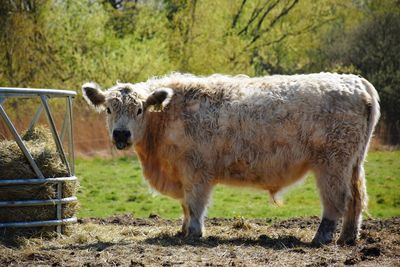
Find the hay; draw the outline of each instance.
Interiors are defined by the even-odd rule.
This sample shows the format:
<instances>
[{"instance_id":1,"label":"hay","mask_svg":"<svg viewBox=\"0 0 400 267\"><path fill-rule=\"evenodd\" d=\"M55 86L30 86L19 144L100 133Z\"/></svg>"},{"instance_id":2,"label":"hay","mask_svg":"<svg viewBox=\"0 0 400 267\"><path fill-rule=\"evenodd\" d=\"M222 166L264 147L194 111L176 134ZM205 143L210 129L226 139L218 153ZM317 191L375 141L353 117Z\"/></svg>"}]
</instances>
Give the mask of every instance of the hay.
<instances>
[{"instance_id":1,"label":"hay","mask_svg":"<svg viewBox=\"0 0 400 267\"><path fill-rule=\"evenodd\" d=\"M50 131L42 127L36 127L34 130L26 132L22 137L23 140L35 161L45 177L62 177L68 175L66 168L63 163L62 163L58 154ZM37 178L36 175L19 147L15 141L10 141L6 140L1 142L0 143L0 179L20 179Z\"/></svg>"},{"instance_id":2,"label":"hay","mask_svg":"<svg viewBox=\"0 0 400 267\"><path fill-rule=\"evenodd\" d=\"M25 144L39 168L45 177L62 177L69 176L66 167L62 162L58 153L50 131L43 127L38 126L32 130L27 132L22 135ZM0 180L9 179L29 179L38 178L34 172L25 156L15 141L4 140L0 142ZM50 183L36 185L20 185L0 186L0 201L15 200L37 200L52 199L56 198L56 184ZM30 207L4 207L0 208L0 222L30 221L47 220L56 219L56 206L32 206ZM77 181L65 181L62 186L62 198L70 197L75 195L78 185ZM76 213L77 207L77 203L68 203L62 205L62 218L67 218L71 217ZM41 233L44 230L54 230L56 227L42 227L28 230L40 229ZM14 228L12 233L15 233Z\"/></svg>"}]
</instances>

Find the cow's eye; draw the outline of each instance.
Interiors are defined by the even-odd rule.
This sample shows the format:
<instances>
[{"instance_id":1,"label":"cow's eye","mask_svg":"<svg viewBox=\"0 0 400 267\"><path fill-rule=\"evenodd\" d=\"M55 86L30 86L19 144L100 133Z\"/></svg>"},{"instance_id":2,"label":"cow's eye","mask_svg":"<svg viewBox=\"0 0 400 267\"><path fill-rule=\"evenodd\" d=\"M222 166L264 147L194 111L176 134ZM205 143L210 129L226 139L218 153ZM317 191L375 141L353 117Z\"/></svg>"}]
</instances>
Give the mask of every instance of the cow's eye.
<instances>
[{"instance_id":1,"label":"cow's eye","mask_svg":"<svg viewBox=\"0 0 400 267\"><path fill-rule=\"evenodd\" d=\"M142 109L140 107L137 112L137 115L140 115L142 113Z\"/></svg>"},{"instance_id":2,"label":"cow's eye","mask_svg":"<svg viewBox=\"0 0 400 267\"><path fill-rule=\"evenodd\" d=\"M110 114L111 114L111 112L110 108L107 108L107 113Z\"/></svg>"}]
</instances>

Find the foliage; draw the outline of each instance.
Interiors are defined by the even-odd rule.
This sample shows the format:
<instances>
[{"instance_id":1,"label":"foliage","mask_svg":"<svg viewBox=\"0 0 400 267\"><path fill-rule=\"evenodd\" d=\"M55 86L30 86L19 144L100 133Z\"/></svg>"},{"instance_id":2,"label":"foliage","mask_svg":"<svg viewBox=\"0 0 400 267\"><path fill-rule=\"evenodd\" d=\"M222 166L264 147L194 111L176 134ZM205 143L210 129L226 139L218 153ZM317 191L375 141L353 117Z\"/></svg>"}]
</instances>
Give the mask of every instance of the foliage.
<instances>
[{"instance_id":1,"label":"foliage","mask_svg":"<svg viewBox=\"0 0 400 267\"><path fill-rule=\"evenodd\" d=\"M105 217L117 213L132 213L138 217L147 217L151 214L156 214L166 218L179 218L182 213L179 202L164 196L152 194L142 176L139 162L135 159L126 157L114 160L106 159L92 159L88 160L78 159L76 168L77 175L80 179L81 187L78 197L81 205L79 216L84 217ZM310 176L305 182L290 189L284 195L283 204L278 206L270 201L267 192L258 190L217 186L214 191L213 201L208 213L210 217L225 217L280 218L285 218L297 216L317 216L321 213L318 195L314 178ZM400 189L400 151L388 152L377 152L369 152L368 160L366 164L367 186L369 197L369 212L374 216L383 217L400 216L400 199L398 193Z\"/></svg>"},{"instance_id":2,"label":"foliage","mask_svg":"<svg viewBox=\"0 0 400 267\"><path fill-rule=\"evenodd\" d=\"M56 63L46 35L43 34L43 25L41 19L41 11L47 4L45 0L42 5L37 5L35 1L28 5L21 4L17 6L12 4L15 1L1 1L6 3L3 3L0 9L1 14L0 31L0 85L4 83L13 86L23 86L29 84L37 84L42 83L47 84L47 81L60 78L52 70L56 69Z\"/></svg>"},{"instance_id":3,"label":"foliage","mask_svg":"<svg viewBox=\"0 0 400 267\"><path fill-rule=\"evenodd\" d=\"M300 0L217 0L107 0L0 0L0 86L40 87L78 89L84 81L93 80L107 88L118 80L133 82L143 81L152 76L162 75L173 71L190 72L201 75L216 73L257 75L284 74L327 71L351 72L363 75L375 84L382 98L382 105L388 129L398 129L390 143L400 143L399 108L399 56L399 31L398 20L400 9L399 0L324 0L318 1Z\"/></svg>"},{"instance_id":4,"label":"foliage","mask_svg":"<svg viewBox=\"0 0 400 267\"><path fill-rule=\"evenodd\" d=\"M94 80L104 85L111 86L116 80L127 81L133 81L146 79L150 76L164 73L172 70L167 57L165 41L167 34L165 26L166 20L161 11L154 10L152 6L143 5L127 10L115 10L100 1L80 1L76 0L58 1L33 1L35 9L23 10L10 4L1 10L1 16L6 18L0 31L0 54L3 64L0 68L0 85L32 87L69 88L74 89L79 88L83 81Z\"/></svg>"},{"instance_id":5,"label":"foliage","mask_svg":"<svg viewBox=\"0 0 400 267\"><path fill-rule=\"evenodd\" d=\"M0 15L5 19L0 31L0 56L4 59L0 71L0 85L76 88L85 80L94 80L102 84L110 85L118 79L126 81L137 81L172 71L192 72L198 74L222 73L258 75L278 73L292 73L300 71L312 60L309 52L318 47L322 35L338 20L344 19L336 5L344 5L344 10L351 10L352 5L343 0L324 0L323 4L313 1L283 0L266 1L228 0L211 1L183 0L126 1L88 1L68 0L64 1L48 0L40 1L16 0L3 0L6 4L0 11ZM35 8L22 9L23 3L31 3ZM354 16L356 12L349 11L345 14Z\"/></svg>"}]
</instances>

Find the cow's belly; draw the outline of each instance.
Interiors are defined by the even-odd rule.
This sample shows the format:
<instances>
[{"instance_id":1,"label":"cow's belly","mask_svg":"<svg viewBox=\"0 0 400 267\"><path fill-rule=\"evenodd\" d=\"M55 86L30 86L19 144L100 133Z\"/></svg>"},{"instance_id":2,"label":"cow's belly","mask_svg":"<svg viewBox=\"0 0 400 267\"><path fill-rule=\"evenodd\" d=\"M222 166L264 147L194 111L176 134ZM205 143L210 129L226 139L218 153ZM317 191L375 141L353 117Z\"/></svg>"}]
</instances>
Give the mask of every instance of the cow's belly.
<instances>
[{"instance_id":1,"label":"cow's belly","mask_svg":"<svg viewBox=\"0 0 400 267\"><path fill-rule=\"evenodd\" d=\"M252 187L266 190L273 194L303 178L305 174L309 171L309 165L305 162L301 162L289 165L285 164L277 168L276 166L266 166L263 168L252 168L242 161L238 161L225 168L222 175L216 177L215 182L217 184L222 184L236 186L241 186Z\"/></svg>"}]
</instances>

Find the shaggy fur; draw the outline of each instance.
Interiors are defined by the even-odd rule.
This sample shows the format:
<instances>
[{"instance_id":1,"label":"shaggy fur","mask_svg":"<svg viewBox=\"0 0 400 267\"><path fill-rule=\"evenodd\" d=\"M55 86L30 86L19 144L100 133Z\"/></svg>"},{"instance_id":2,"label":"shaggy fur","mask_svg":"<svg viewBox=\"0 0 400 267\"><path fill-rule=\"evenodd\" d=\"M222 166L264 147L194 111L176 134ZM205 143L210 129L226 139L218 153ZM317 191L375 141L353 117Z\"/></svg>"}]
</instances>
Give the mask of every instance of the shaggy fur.
<instances>
[{"instance_id":1,"label":"shaggy fur","mask_svg":"<svg viewBox=\"0 0 400 267\"><path fill-rule=\"evenodd\" d=\"M127 129L133 134L128 143L133 145L141 161L145 177L156 191L181 200L185 217L182 231L186 235L201 236L205 211L212 188L217 183L240 186L249 186L269 191L273 195L302 178L309 170L315 173L323 207L323 221L332 222L329 227L320 227L313 241L317 244L325 244L332 240L337 220L344 216L344 224L338 243L352 243L356 239L361 221L361 212L367 202L363 164L373 130L379 117L379 98L373 86L364 79L353 75L342 75L327 73L304 75L258 77L213 75L208 77L197 77L192 75L175 73L164 77L151 79L144 83L132 84L119 84L104 92L92 87L87 95L88 84L83 86L84 94L90 105L99 106L98 100L104 98L103 106L112 109L108 117L110 136L115 129ZM148 106L159 106L162 108L146 109L142 114L138 110Z\"/></svg>"}]
</instances>

